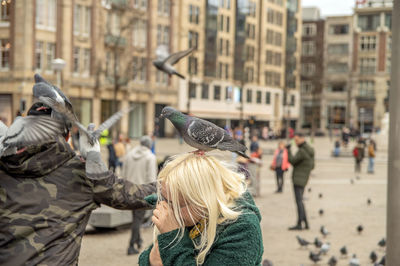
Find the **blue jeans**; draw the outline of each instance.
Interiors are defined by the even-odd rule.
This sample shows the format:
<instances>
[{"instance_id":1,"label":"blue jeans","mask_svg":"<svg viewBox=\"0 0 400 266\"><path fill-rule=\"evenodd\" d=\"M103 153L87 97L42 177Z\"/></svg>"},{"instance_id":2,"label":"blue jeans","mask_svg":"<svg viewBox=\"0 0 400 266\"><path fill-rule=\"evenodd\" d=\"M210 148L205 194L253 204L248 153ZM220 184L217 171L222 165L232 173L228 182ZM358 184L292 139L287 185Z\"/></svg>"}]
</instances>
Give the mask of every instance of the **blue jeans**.
<instances>
[{"instance_id":1,"label":"blue jeans","mask_svg":"<svg viewBox=\"0 0 400 266\"><path fill-rule=\"evenodd\" d=\"M368 173L373 173L374 171L374 159L373 157L369 157L368 169Z\"/></svg>"}]
</instances>

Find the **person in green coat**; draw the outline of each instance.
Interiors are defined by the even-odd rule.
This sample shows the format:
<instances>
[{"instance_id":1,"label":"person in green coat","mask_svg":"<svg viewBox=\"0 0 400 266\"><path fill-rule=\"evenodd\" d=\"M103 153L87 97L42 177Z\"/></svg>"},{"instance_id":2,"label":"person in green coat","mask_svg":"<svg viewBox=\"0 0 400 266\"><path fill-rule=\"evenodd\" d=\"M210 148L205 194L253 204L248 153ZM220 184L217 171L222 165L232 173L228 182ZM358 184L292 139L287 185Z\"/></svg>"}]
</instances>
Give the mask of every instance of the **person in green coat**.
<instances>
[{"instance_id":1,"label":"person in green coat","mask_svg":"<svg viewBox=\"0 0 400 266\"><path fill-rule=\"evenodd\" d=\"M157 204L153 214L152 220L155 226L155 238L152 245L139 256L139 265L261 265L263 250L262 234L260 226L261 215L252 197L246 190L244 175L232 170L212 156L190 153L177 156L166 164L159 174L158 179L159 183L157 196L155 195L147 200Z\"/></svg>"},{"instance_id":2,"label":"person in green coat","mask_svg":"<svg viewBox=\"0 0 400 266\"><path fill-rule=\"evenodd\" d=\"M309 226L303 202L303 195L305 187L307 184L311 170L314 168L314 149L307 143L305 141L304 135L301 133L295 133L294 140L298 148L297 154L293 155L290 148L290 145L287 146L289 158L289 162L293 167L292 177L294 188L295 198L297 207L298 215L298 220L296 225L288 229L290 230L303 230L302 224L304 221L304 229L309 229Z\"/></svg>"}]
</instances>

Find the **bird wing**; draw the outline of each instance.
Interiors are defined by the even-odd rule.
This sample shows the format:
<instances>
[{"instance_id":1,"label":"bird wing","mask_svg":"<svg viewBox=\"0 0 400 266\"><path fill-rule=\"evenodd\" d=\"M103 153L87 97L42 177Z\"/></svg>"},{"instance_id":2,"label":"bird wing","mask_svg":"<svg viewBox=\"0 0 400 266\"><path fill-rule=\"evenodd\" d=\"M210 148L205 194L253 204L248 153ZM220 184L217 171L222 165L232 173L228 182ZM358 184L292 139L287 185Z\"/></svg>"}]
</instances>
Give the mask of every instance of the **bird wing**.
<instances>
[{"instance_id":1,"label":"bird wing","mask_svg":"<svg viewBox=\"0 0 400 266\"><path fill-rule=\"evenodd\" d=\"M58 135L62 134L63 130L63 125L61 121L58 121L48 116L29 116L25 117L18 117L10 127L4 137L3 142L4 146L11 147L18 147L25 146L38 143L44 140L48 140L53 139Z\"/></svg>"},{"instance_id":2,"label":"bird wing","mask_svg":"<svg viewBox=\"0 0 400 266\"><path fill-rule=\"evenodd\" d=\"M95 139L99 138L102 132L107 129L114 125L117 122L126 114L132 111L137 107L135 106L133 107L128 108L119 111L114 114L104 122L100 125L98 129L94 131L93 136Z\"/></svg>"},{"instance_id":3,"label":"bird wing","mask_svg":"<svg viewBox=\"0 0 400 266\"><path fill-rule=\"evenodd\" d=\"M0 119L0 138L5 135L8 129L8 128Z\"/></svg>"},{"instance_id":4,"label":"bird wing","mask_svg":"<svg viewBox=\"0 0 400 266\"><path fill-rule=\"evenodd\" d=\"M191 48L180 52L174 53L168 56L164 61L164 63L173 65L177 63L179 60L188 55L194 50L194 47Z\"/></svg>"},{"instance_id":5,"label":"bird wing","mask_svg":"<svg viewBox=\"0 0 400 266\"><path fill-rule=\"evenodd\" d=\"M187 135L199 144L211 147L216 148L219 143L223 140L224 136L224 130L210 122L197 118L193 118L188 127L187 131Z\"/></svg>"}]
</instances>

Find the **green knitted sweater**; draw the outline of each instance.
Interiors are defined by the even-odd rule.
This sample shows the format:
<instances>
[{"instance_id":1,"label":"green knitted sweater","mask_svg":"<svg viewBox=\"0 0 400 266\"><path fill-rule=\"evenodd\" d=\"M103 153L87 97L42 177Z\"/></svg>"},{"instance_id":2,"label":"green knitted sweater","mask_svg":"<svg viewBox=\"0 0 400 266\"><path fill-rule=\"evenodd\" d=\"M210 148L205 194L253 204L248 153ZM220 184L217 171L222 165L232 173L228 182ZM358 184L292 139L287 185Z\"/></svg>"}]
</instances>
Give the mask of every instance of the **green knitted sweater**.
<instances>
[{"instance_id":1,"label":"green knitted sweater","mask_svg":"<svg viewBox=\"0 0 400 266\"><path fill-rule=\"evenodd\" d=\"M230 223L222 224L217 226L217 234L214 243L206 257L203 265L261 265L263 250L262 234L260 226L261 216L259 211L255 204L251 195L247 192L236 202L242 213L237 220ZM158 241L160 254L164 266L175 265L196 265L195 257L197 253L195 249L192 241L189 237L189 232L191 228L186 228L183 238L177 243L172 243L177 235L177 230L158 235ZM149 257L152 245L139 256L139 265L146 266L150 265L149 261Z\"/></svg>"}]
</instances>

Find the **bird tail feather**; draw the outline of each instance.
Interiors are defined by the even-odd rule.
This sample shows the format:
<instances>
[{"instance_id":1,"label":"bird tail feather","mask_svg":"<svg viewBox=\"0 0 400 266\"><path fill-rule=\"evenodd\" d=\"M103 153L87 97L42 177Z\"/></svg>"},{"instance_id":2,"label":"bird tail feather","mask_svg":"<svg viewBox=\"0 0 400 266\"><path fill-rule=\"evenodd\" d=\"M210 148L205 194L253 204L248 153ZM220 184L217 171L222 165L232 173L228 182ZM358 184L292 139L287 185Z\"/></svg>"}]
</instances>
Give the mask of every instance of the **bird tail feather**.
<instances>
[{"instance_id":1,"label":"bird tail feather","mask_svg":"<svg viewBox=\"0 0 400 266\"><path fill-rule=\"evenodd\" d=\"M178 72L176 71L173 73L182 79L185 79L185 76L184 76Z\"/></svg>"},{"instance_id":2,"label":"bird tail feather","mask_svg":"<svg viewBox=\"0 0 400 266\"><path fill-rule=\"evenodd\" d=\"M250 159L250 157L243 152L241 151L235 151L235 153L245 158Z\"/></svg>"}]
</instances>

